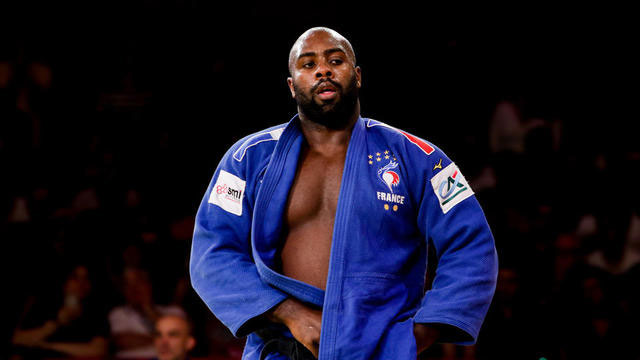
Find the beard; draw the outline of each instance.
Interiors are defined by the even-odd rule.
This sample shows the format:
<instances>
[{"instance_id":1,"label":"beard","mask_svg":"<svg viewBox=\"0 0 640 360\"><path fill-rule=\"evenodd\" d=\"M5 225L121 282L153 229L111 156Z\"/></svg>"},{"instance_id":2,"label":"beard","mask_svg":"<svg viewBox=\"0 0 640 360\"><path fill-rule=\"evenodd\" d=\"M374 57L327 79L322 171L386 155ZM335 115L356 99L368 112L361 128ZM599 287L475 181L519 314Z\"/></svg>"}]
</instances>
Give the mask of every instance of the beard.
<instances>
[{"instance_id":1,"label":"beard","mask_svg":"<svg viewBox=\"0 0 640 360\"><path fill-rule=\"evenodd\" d=\"M332 129L341 129L348 125L357 105L358 97L357 79L354 72L345 89L339 84L329 79L320 81L313 86L309 92L305 92L297 87L295 83L293 85L296 96L296 101L300 112L304 114L309 120ZM330 82L336 89L339 96L331 101L314 100L313 96L320 85L325 82Z\"/></svg>"}]
</instances>

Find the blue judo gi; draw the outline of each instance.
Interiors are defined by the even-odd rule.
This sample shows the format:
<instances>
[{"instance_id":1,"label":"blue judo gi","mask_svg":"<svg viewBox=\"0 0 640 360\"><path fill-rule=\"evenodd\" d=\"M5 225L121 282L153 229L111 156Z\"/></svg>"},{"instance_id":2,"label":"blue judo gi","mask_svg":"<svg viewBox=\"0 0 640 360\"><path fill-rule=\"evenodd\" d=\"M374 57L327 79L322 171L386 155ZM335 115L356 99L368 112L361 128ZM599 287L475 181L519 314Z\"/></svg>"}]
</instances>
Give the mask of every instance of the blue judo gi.
<instances>
[{"instance_id":1,"label":"blue judo gi","mask_svg":"<svg viewBox=\"0 0 640 360\"><path fill-rule=\"evenodd\" d=\"M281 274L277 270L277 255L283 244L283 216L290 188L294 180L299 155L304 139L297 114L291 121L245 137L232 146L222 159L204 195L196 217L190 262L191 281L196 291L216 316L237 337L248 336L242 359L258 359L264 343L256 333L254 319L290 296L322 308L322 320L319 359L416 359L416 344L413 332L414 323L434 323L452 325L459 333L447 341L469 345L475 342L495 290L498 266L494 241L484 215L469 185L455 164L437 146L376 120L359 117L352 132L345 161L334 226L326 291ZM434 246L438 264L432 288L424 294L424 284L427 262L427 246ZM287 328L279 324L272 327L288 337L292 337ZM283 355L272 353L266 359L287 359Z\"/></svg>"}]
</instances>

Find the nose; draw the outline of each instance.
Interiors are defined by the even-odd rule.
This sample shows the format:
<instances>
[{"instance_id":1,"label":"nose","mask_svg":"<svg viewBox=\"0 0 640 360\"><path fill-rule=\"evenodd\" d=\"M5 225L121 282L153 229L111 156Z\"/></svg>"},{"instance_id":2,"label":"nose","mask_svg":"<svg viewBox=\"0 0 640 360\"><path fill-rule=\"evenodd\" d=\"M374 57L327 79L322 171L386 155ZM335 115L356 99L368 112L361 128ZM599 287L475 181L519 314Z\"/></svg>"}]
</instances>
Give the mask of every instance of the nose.
<instances>
[{"instance_id":1,"label":"nose","mask_svg":"<svg viewBox=\"0 0 640 360\"><path fill-rule=\"evenodd\" d=\"M315 73L316 78L321 79L319 78L325 77L329 78L333 75L330 69L327 65L327 64L322 63L318 65L316 75Z\"/></svg>"},{"instance_id":2,"label":"nose","mask_svg":"<svg viewBox=\"0 0 640 360\"><path fill-rule=\"evenodd\" d=\"M160 337L158 341L159 346L163 348L167 347L169 346L169 342L167 337Z\"/></svg>"}]
</instances>

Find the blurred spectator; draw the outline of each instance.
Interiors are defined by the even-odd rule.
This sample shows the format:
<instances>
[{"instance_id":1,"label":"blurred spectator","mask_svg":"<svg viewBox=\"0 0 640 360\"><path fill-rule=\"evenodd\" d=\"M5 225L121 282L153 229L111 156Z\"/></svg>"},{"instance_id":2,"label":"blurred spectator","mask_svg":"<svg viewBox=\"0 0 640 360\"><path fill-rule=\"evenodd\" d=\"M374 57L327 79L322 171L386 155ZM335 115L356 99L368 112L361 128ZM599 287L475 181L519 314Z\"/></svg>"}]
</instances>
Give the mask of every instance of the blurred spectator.
<instances>
[{"instance_id":1,"label":"blurred spectator","mask_svg":"<svg viewBox=\"0 0 640 360\"><path fill-rule=\"evenodd\" d=\"M178 306L161 306L156 304L153 298L152 285L148 273L142 269L130 268L125 268L123 275L123 293L125 300L125 304L115 308L109 313L109 321L117 358L151 358L155 356L155 350L153 346L153 334L155 322L163 315L173 315L186 317L185 312Z\"/></svg>"},{"instance_id":2,"label":"blurred spectator","mask_svg":"<svg viewBox=\"0 0 640 360\"><path fill-rule=\"evenodd\" d=\"M0 61L0 89L4 89L8 88L13 76L13 68L11 64L7 61Z\"/></svg>"},{"instance_id":3,"label":"blurred spectator","mask_svg":"<svg viewBox=\"0 0 640 360\"><path fill-rule=\"evenodd\" d=\"M130 71L120 76L120 84L114 92L101 94L98 104L98 110L103 111L106 109L122 112L141 110L150 100L152 96L151 92L137 91L135 81L134 74Z\"/></svg>"},{"instance_id":4,"label":"blurred spectator","mask_svg":"<svg viewBox=\"0 0 640 360\"><path fill-rule=\"evenodd\" d=\"M597 223L598 249L589 254L587 258L588 263L609 273L618 275L626 272L634 266L640 263L640 252L633 248L631 241L630 232L633 214L620 209L616 210L613 209L601 215Z\"/></svg>"},{"instance_id":5,"label":"blurred spectator","mask_svg":"<svg viewBox=\"0 0 640 360\"><path fill-rule=\"evenodd\" d=\"M13 203L7 219L8 223L25 223L30 221L31 217L29 213L27 201L26 197L15 197Z\"/></svg>"},{"instance_id":6,"label":"blurred spectator","mask_svg":"<svg viewBox=\"0 0 640 360\"><path fill-rule=\"evenodd\" d=\"M503 101L497 104L493 115L490 121L489 138L491 152L497 153L503 151L510 151L518 153L523 151L524 145L523 141L525 132L523 126L520 111L514 103L507 101Z\"/></svg>"},{"instance_id":7,"label":"blurred spectator","mask_svg":"<svg viewBox=\"0 0 640 360\"><path fill-rule=\"evenodd\" d=\"M194 347L196 342L192 333L192 326L186 318L174 315L163 315L156 320L154 336L154 343L158 360L184 360L188 358L188 354Z\"/></svg>"},{"instance_id":8,"label":"blurred spectator","mask_svg":"<svg viewBox=\"0 0 640 360\"><path fill-rule=\"evenodd\" d=\"M580 244L577 237L571 233L558 235L554 244L554 248L555 252L553 268L554 274L550 285L554 286L556 291L559 291L565 284L568 273L580 263L580 259L579 252Z\"/></svg>"},{"instance_id":9,"label":"blurred spectator","mask_svg":"<svg viewBox=\"0 0 640 360\"><path fill-rule=\"evenodd\" d=\"M105 318L105 313L96 306L96 299L91 296L93 286L88 268L82 264L72 267L64 283L61 294L53 298L46 296L34 301L28 302L23 317L13 335L12 342L15 347L14 359L27 359L45 357L101 357L107 354L107 342L108 330Z\"/></svg>"},{"instance_id":10,"label":"blurred spectator","mask_svg":"<svg viewBox=\"0 0 640 360\"><path fill-rule=\"evenodd\" d=\"M514 266L503 264L499 271L497 286L493 301L477 342L477 359L535 359L536 350L540 349L543 336L538 331L537 325L540 321L536 319L537 311L531 300L523 290L521 276Z\"/></svg>"},{"instance_id":11,"label":"blurred spectator","mask_svg":"<svg viewBox=\"0 0 640 360\"><path fill-rule=\"evenodd\" d=\"M586 216L580 221L576 233L582 236L560 235L555 244L556 253L555 268L555 287L547 321L555 325L552 332L555 339L555 355L563 359L583 359L624 358L635 359L632 354L638 354L633 348L633 336L637 315L632 304L637 301L637 276L634 272L638 267L629 261L629 255L625 255L631 215L622 204L616 204L603 211L599 211L597 216ZM590 246L581 246L580 241L587 242L590 238L594 237ZM595 246L596 250L590 250Z\"/></svg>"},{"instance_id":12,"label":"blurred spectator","mask_svg":"<svg viewBox=\"0 0 640 360\"><path fill-rule=\"evenodd\" d=\"M631 335L625 333L627 319L622 308L618 305L616 292L612 286L611 278L603 271L592 267L582 266L574 269L572 276L565 284L562 293L558 295L557 306L554 312L555 316L550 319L555 326L554 331L558 349L557 357L570 359L633 359L630 345L632 344Z\"/></svg>"},{"instance_id":13,"label":"blurred spectator","mask_svg":"<svg viewBox=\"0 0 640 360\"><path fill-rule=\"evenodd\" d=\"M458 360L456 359L465 360L476 360L476 346L462 346L449 343L444 343L446 344L441 344L443 349L443 354L440 360Z\"/></svg>"}]
</instances>

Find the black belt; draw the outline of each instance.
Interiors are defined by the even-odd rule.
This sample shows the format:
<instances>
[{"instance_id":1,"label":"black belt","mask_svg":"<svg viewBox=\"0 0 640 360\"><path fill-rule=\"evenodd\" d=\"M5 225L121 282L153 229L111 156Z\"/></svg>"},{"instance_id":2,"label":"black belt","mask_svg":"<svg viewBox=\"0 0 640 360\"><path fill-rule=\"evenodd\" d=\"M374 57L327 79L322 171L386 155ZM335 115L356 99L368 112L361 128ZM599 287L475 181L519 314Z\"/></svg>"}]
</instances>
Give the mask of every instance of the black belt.
<instances>
[{"instance_id":1,"label":"black belt","mask_svg":"<svg viewBox=\"0 0 640 360\"><path fill-rule=\"evenodd\" d=\"M265 344L260 354L260 360L264 360L268 354L277 353L288 356L290 360L317 360L317 358L303 345L295 339L293 338L286 337L279 332L274 330L265 328L256 331L256 334L263 340Z\"/></svg>"}]
</instances>

